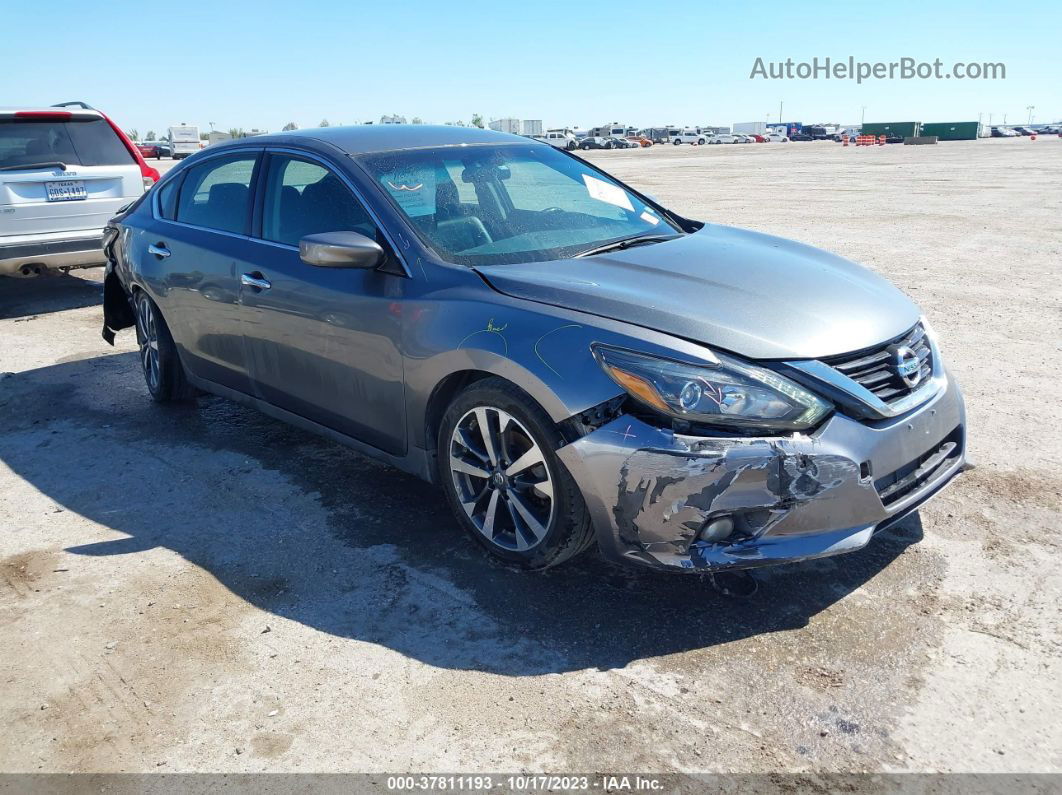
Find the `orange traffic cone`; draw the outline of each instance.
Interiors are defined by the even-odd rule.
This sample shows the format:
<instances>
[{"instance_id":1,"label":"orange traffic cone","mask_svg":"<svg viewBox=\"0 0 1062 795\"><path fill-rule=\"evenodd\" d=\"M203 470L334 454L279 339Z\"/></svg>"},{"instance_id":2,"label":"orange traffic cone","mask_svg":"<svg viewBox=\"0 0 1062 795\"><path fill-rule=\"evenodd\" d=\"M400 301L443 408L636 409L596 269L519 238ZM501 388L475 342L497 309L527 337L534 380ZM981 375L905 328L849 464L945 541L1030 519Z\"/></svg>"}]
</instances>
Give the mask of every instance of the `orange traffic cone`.
<instances>
[{"instance_id":1,"label":"orange traffic cone","mask_svg":"<svg viewBox=\"0 0 1062 795\"><path fill-rule=\"evenodd\" d=\"M886 136L883 134L878 137L878 145L883 146L886 144Z\"/></svg>"}]
</instances>

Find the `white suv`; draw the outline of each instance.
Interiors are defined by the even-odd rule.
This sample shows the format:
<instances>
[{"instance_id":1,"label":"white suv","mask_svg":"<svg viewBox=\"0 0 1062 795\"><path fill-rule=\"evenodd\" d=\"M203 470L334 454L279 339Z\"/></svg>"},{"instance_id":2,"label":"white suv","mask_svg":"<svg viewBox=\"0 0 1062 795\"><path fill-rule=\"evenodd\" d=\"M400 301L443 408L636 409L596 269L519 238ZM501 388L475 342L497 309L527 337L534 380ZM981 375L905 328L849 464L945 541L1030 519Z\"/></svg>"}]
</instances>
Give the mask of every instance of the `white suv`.
<instances>
[{"instance_id":1,"label":"white suv","mask_svg":"<svg viewBox=\"0 0 1062 795\"><path fill-rule=\"evenodd\" d=\"M103 228L119 208L142 195L159 177L157 170L148 167L127 137L102 113L76 102L77 107L63 106L44 108L0 108L0 275L33 275L47 268L64 270L106 264L101 242Z\"/></svg>"}]
</instances>

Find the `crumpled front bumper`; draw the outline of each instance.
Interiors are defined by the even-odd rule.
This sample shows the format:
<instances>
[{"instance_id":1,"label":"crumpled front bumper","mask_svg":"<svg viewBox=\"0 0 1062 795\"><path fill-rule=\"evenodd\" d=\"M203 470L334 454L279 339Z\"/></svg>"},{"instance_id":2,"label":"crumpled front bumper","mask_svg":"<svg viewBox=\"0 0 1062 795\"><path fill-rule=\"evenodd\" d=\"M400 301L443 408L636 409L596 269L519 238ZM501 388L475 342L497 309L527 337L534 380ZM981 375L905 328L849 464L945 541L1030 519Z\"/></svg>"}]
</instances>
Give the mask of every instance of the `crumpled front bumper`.
<instances>
[{"instance_id":1,"label":"crumpled front bumper","mask_svg":"<svg viewBox=\"0 0 1062 795\"><path fill-rule=\"evenodd\" d=\"M957 385L949 377L944 388L928 402L901 417L874 423L859 422L837 413L813 434L763 438L727 438L680 435L624 414L558 451L560 458L579 485L592 516L601 552L612 559L654 567L699 571L746 568L827 556L862 548L878 530L903 518L939 491L963 468L965 445L965 411ZM708 542L697 539L705 524L723 516L734 521L735 532L721 541Z\"/></svg>"}]
</instances>

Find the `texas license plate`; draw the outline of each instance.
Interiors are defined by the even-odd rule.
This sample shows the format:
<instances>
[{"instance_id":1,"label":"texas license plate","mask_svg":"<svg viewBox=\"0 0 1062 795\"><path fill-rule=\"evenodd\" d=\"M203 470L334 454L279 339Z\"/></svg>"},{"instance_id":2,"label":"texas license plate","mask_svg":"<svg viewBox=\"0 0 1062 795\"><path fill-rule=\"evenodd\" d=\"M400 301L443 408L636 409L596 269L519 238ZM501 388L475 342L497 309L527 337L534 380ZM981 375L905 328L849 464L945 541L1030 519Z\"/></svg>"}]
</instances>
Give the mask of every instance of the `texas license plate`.
<instances>
[{"instance_id":1,"label":"texas license plate","mask_svg":"<svg viewBox=\"0 0 1062 795\"><path fill-rule=\"evenodd\" d=\"M84 182L80 180L71 180L69 181L50 181L45 183L47 201L51 202L56 201L83 200L87 198L87 193Z\"/></svg>"}]
</instances>

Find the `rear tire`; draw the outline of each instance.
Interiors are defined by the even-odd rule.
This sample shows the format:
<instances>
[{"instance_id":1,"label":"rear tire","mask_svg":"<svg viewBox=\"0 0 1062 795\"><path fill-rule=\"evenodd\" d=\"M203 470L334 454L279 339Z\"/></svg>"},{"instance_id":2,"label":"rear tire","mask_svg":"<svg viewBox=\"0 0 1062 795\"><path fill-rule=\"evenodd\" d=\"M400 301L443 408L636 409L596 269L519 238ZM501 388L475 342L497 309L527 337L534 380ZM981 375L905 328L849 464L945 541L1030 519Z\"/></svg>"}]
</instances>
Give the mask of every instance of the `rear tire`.
<instances>
[{"instance_id":1,"label":"rear tire","mask_svg":"<svg viewBox=\"0 0 1062 795\"><path fill-rule=\"evenodd\" d=\"M509 382L493 377L478 381L461 392L449 406L440 425L438 440L438 476L451 508L459 523L481 547L495 557L524 569L535 570L556 566L586 551L595 541L588 510L576 483L554 453L565 441L545 411L519 388Z\"/></svg>"},{"instance_id":2,"label":"rear tire","mask_svg":"<svg viewBox=\"0 0 1062 795\"><path fill-rule=\"evenodd\" d=\"M139 291L135 296L136 332L142 370L148 390L153 400L161 403L193 400L197 392L188 381L171 334L157 306L145 292Z\"/></svg>"}]
</instances>

